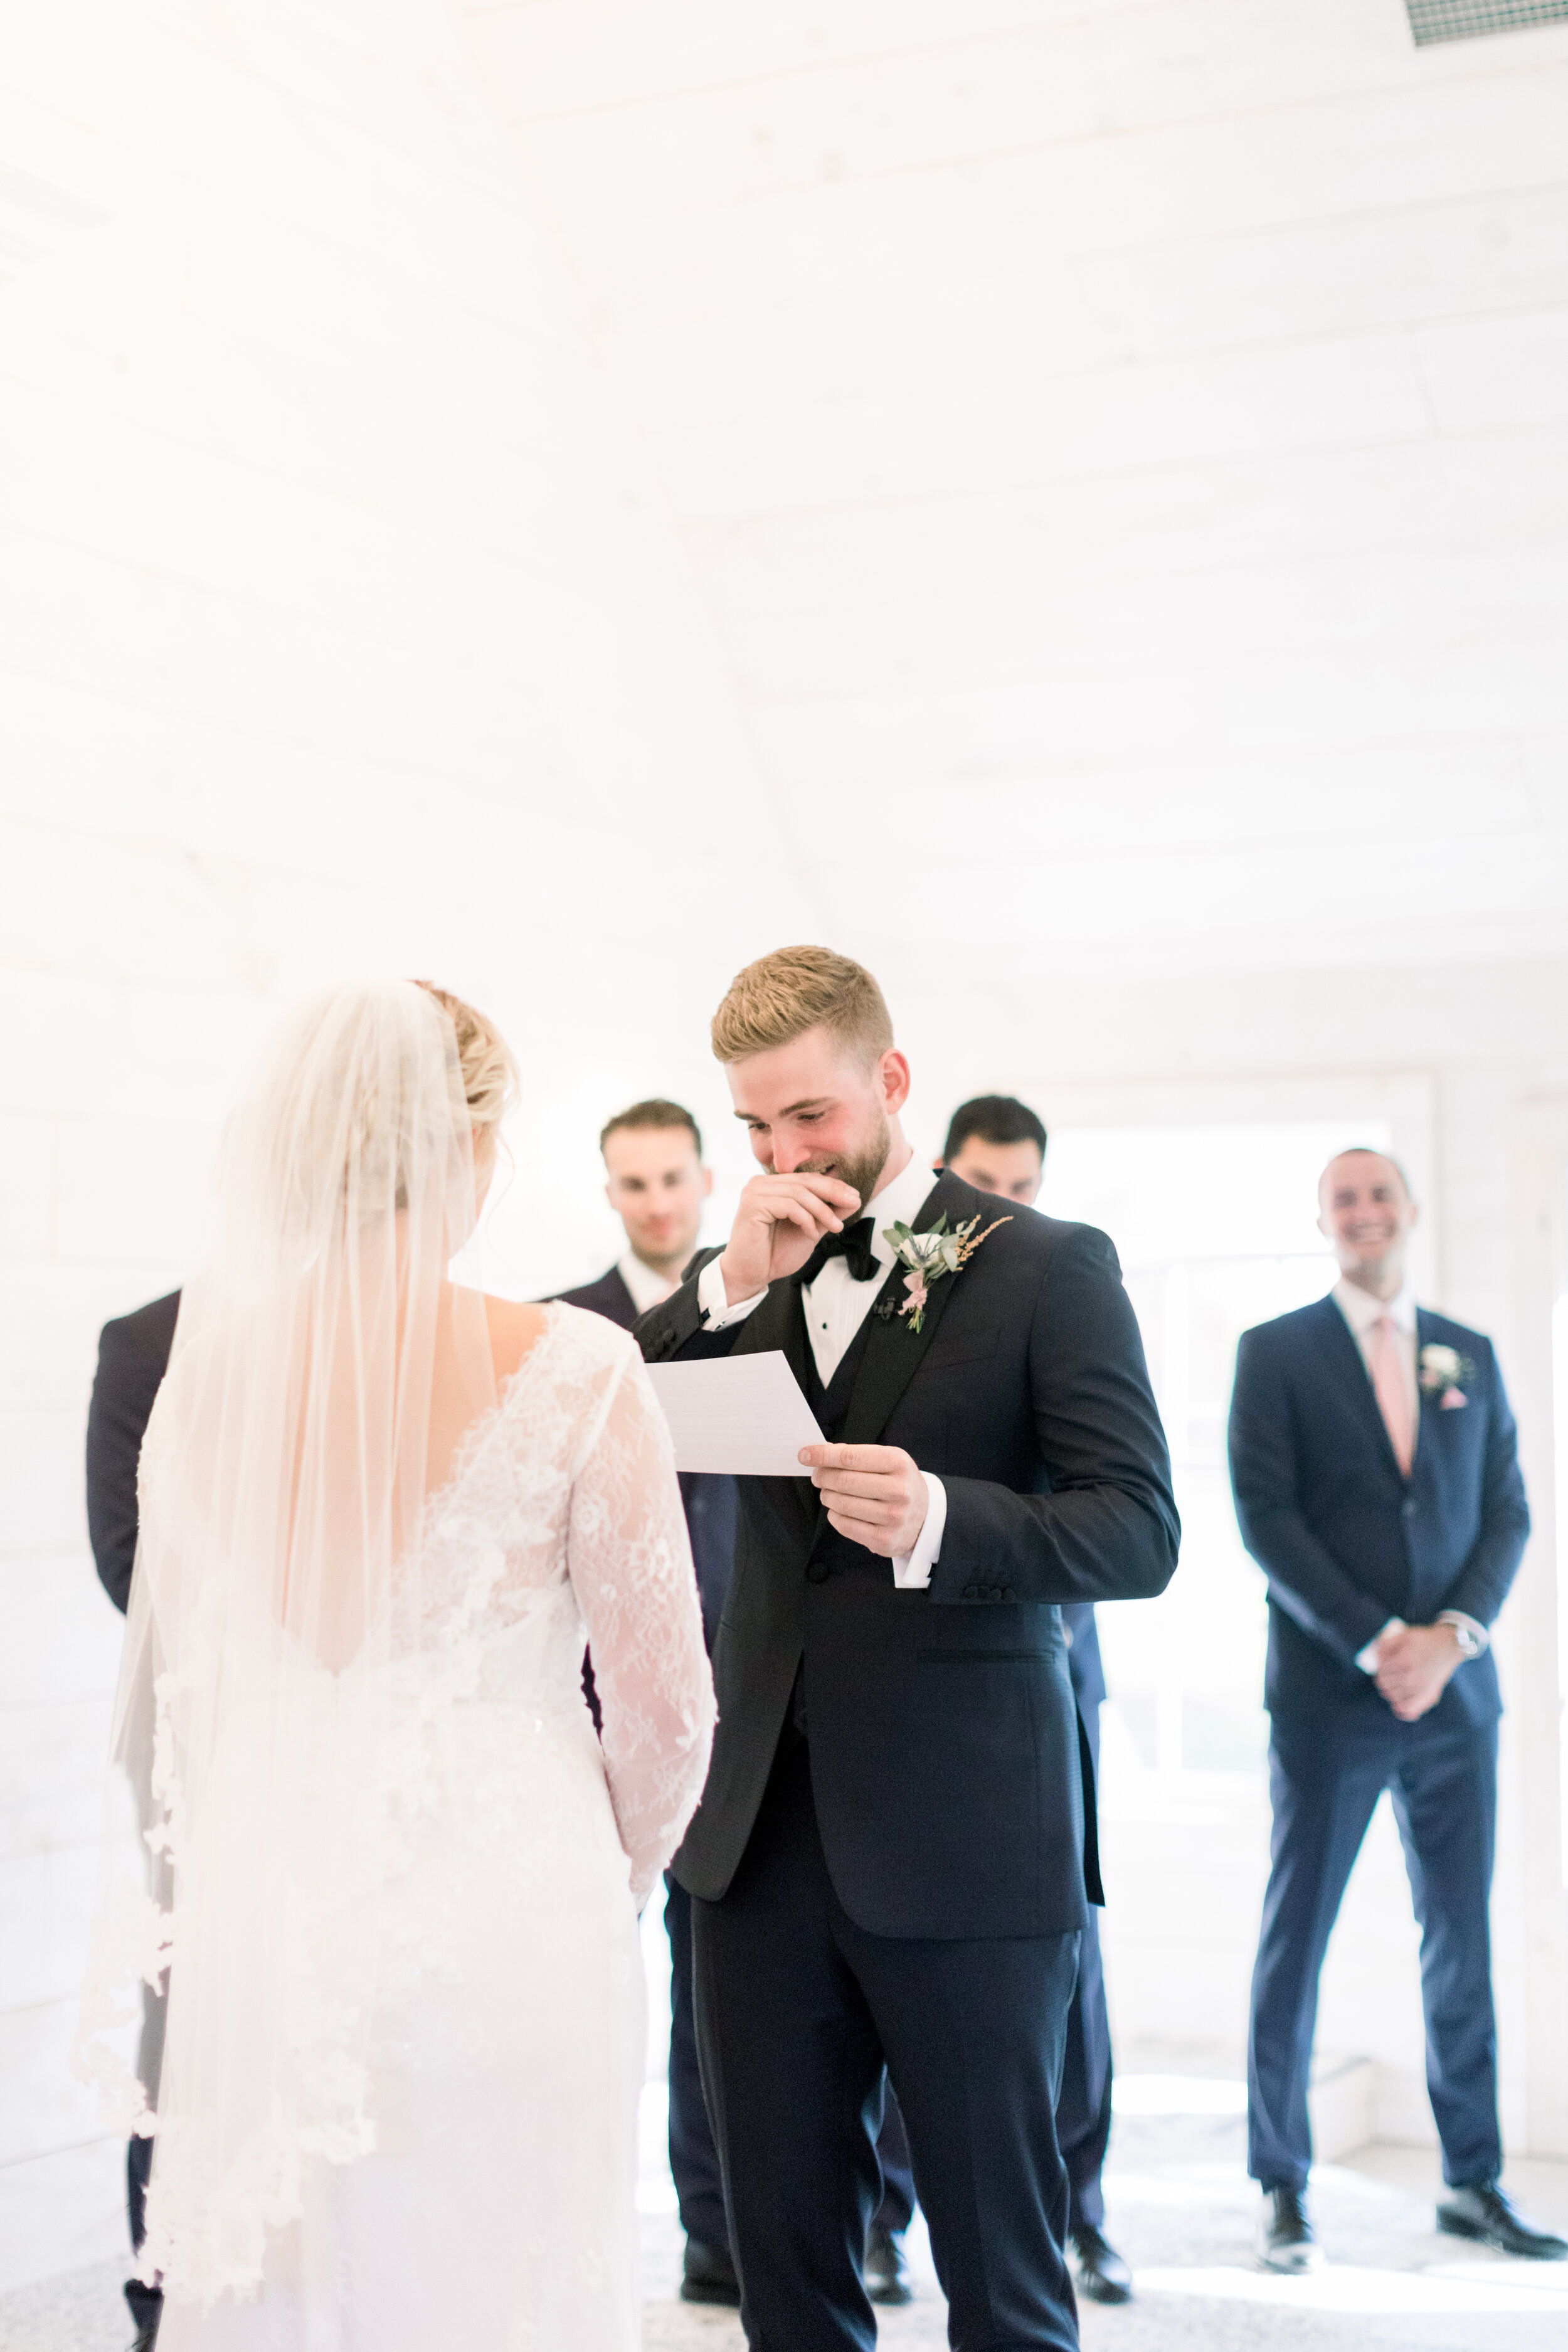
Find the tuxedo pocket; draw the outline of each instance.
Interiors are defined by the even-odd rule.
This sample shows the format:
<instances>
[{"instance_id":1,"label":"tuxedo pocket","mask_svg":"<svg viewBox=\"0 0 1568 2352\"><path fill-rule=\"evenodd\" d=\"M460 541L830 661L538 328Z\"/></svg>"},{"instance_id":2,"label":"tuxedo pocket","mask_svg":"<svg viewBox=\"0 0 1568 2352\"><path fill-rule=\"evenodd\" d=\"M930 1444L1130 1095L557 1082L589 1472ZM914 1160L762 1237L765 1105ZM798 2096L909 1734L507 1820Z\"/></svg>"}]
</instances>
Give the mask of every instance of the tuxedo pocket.
<instances>
[{"instance_id":1,"label":"tuxedo pocket","mask_svg":"<svg viewBox=\"0 0 1568 2352\"><path fill-rule=\"evenodd\" d=\"M998 1330L994 1325L990 1329L971 1333L939 1334L933 1340L920 1368L922 1377L931 1372L985 1360L995 1354L998 1339Z\"/></svg>"},{"instance_id":2,"label":"tuxedo pocket","mask_svg":"<svg viewBox=\"0 0 1568 2352\"><path fill-rule=\"evenodd\" d=\"M1049 1664L1055 1654L1050 1650L1029 1649L916 1649L916 1663L942 1664L963 1665L1021 1662L1035 1664Z\"/></svg>"}]
</instances>

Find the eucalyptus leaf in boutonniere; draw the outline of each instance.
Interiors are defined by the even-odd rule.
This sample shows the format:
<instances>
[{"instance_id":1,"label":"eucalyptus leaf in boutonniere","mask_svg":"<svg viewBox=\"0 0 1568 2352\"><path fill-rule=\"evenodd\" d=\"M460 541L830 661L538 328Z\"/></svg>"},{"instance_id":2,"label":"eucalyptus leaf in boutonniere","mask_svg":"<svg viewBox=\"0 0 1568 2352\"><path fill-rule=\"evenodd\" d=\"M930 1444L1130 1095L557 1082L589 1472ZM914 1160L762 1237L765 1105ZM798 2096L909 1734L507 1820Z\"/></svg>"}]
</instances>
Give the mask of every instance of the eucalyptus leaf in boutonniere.
<instances>
[{"instance_id":1,"label":"eucalyptus leaf in boutonniere","mask_svg":"<svg viewBox=\"0 0 1568 2352\"><path fill-rule=\"evenodd\" d=\"M1418 1362L1418 1384L1424 1395L1436 1395L1441 1410L1452 1410L1466 1406L1469 1401L1461 1383L1474 1377L1475 1365L1458 1350L1444 1344L1430 1343L1420 1348Z\"/></svg>"},{"instance_id":2,"label":"eucalyptus leaf in boutonniere","mask_svg":"<svg viewBox=\"0 0 1568 2352\"><path fill-rule=\"evenodd\" d=\"M927 1232L917 1234L900 1222L883 1232L883 1238L892 1246L896 1261L905 1268L907 1297L898 1312L908 1318L910 1331L920 1333L931 1285L943 1276L959 1272L980 1245L1000 1224L1012 1221L1010 1217L1000 1218L978 1234L979 1215L950 1231L944 1213Z\"/></svg>"}]
</instances>

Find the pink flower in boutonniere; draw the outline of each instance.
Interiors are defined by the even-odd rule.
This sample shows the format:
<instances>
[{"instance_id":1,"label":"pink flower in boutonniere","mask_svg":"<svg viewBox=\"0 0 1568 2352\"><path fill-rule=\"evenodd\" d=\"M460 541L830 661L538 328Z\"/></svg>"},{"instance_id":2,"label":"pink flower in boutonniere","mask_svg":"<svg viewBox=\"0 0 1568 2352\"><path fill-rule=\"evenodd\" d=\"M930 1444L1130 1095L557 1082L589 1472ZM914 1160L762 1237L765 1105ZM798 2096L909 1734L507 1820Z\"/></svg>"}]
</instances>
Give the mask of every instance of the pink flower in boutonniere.
<instances>
[{"instance_id":1,"label":"pink flower in boutonniere","mask_svg":"<svg viewBox=\"0 0 1568 2352\"><path fill-rule=\"evenodd\" d=\"M1469 1401L1460 1383L1474 1375L1475 1366L1457 1349L1439 1343L1428 1343L1419 1349L1417 1382L1423 1394L1436 1397L1439 1411L1463 1408Z\"/></svg>"},{"instance_id":2,"label":"pink flower in boutonniere","mask_svg":"<svg viewBox=\"0 0 1568 2352\"><path fill-rule=\"evenodd\" d=\"M916 1234L902 1222L884 1230L883 1238L892 1245L896 1260L905 1267L908 1296L898 1312L908 1318L910 1331L920 1333L931 1284L945 1275L958 1273L991 1232L1011 1218L997 1219L982 1233L976 1233L978 1215L950 1232L944 1213L928 1231Z\"/></svg>"}]
</instances>

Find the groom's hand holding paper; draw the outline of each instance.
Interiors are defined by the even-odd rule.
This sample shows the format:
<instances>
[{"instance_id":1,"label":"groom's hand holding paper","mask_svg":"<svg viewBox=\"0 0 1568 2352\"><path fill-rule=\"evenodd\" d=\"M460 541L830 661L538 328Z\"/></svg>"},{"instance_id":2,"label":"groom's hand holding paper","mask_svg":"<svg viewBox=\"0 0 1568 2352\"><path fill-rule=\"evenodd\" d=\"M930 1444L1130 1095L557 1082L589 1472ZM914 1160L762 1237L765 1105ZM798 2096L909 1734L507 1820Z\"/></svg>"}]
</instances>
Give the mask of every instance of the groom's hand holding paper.
<instances>
[{"instance_id":1,"label":"groom's hand holding paper","mask_svg":"<svg viewBox=\"0 0 1568 2352\"><path fill-rule=\"evenodd\" d=\"M919 1540L929 1509L929 1490L924 1476L911 1456L900 1447L824 1443L804 1447L799 1457L823 1496L830 1523L838 1533L879 1556L892 1559L909 1556Z\"/></svg>"}]
</instances>

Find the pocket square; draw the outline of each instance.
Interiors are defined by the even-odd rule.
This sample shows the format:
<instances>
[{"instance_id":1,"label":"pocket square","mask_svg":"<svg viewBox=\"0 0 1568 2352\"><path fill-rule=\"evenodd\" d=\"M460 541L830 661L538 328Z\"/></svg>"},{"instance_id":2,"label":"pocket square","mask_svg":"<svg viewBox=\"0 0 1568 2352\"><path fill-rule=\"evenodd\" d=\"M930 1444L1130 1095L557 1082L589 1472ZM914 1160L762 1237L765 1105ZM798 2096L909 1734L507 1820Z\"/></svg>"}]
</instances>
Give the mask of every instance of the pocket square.
<instances>
[{"instance_id":1,"label":"pocket square","mask_svg":"<svg viewBox=\"0 0 1568 2352\"><path fill-rule=\"evenodd\" d=\"M1439 1410L1453 1410L1465 1407L1468 1401L1467 1395L1457 1387L1450 1387L1442 1395L1439 1402Z\"/></svg>"}]
</instances>

